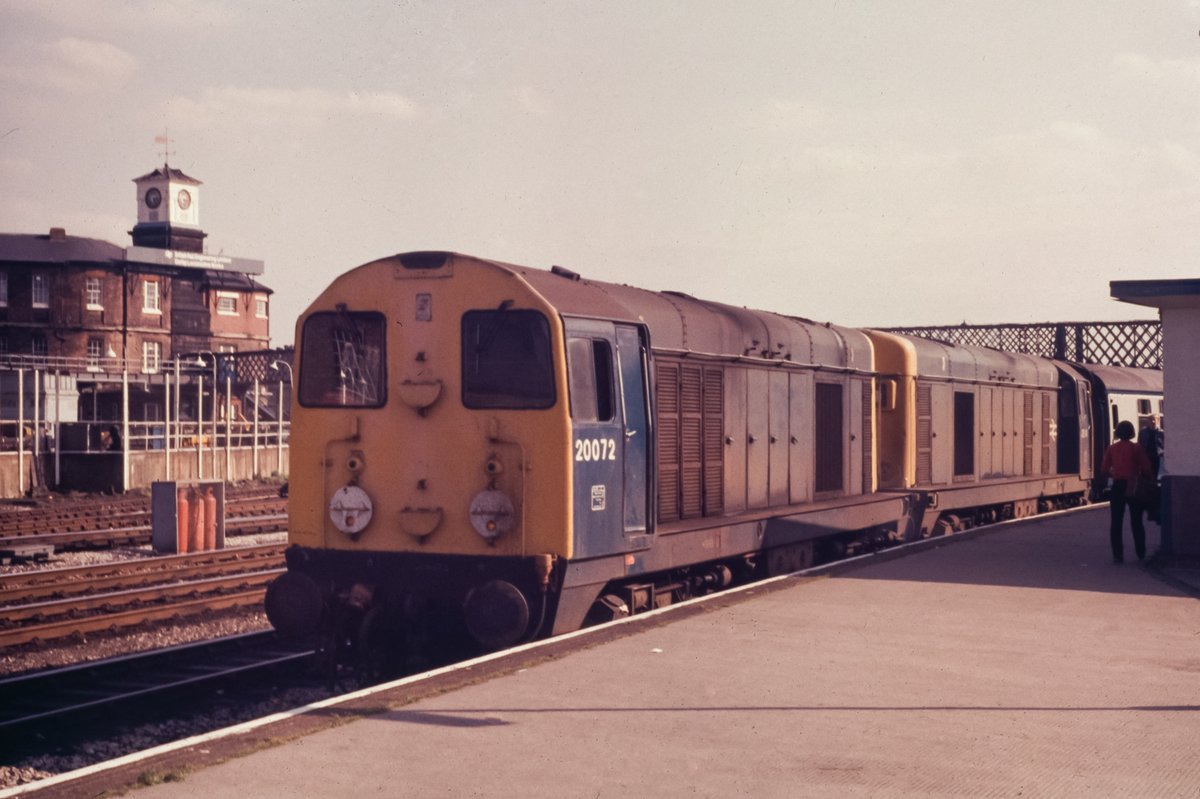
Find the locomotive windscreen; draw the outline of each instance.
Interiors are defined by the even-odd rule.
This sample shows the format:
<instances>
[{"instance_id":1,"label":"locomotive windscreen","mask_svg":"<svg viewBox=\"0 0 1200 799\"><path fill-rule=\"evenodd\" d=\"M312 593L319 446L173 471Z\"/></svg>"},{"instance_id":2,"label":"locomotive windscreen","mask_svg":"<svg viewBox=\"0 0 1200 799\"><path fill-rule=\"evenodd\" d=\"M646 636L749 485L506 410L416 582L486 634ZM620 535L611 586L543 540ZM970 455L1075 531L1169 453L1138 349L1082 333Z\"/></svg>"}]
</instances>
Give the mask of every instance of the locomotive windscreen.
<instances>
[{"instance_id":1,"label":"locomotive windscreen","mask_svg":"<svg viewBox=\"0 0 1200 799\"><path fill-rule=\"evenodd\" d=\"M552 361L549 322L540 312L502 309L466 312L462 319L462 396L464 405L469 408L539 409L553 406L555 402L554 375Z\"/></svg>"},{"instance_id":2,"label":"locomotive windscreen","mask_svg":"<svg viewBox=\"0 0 1200 799\"><path fill-rule=\"evenodd\" d=\"M339 311L312 314L305 322L302 333L302 350L299 379L299 403L307 407L381 407L386 401L385 356L386 319L380 313Z\"/></svg>"}]
</instances>

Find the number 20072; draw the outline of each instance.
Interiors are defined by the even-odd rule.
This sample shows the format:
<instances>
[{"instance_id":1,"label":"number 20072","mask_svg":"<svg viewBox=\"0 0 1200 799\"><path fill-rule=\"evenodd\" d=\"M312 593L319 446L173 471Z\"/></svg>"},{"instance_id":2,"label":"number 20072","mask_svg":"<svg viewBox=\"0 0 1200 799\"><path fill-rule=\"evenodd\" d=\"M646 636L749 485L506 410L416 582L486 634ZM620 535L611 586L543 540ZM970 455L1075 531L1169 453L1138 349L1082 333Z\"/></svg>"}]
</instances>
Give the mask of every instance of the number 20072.
<instances>
[{"instance_id":1,"label":"number 20072","mask_svg":"<svg viewBox=\"0 0 1200 799\"><path fill-rule=\"evenodd\" d=\"M616 461L616 444L614 439L579 439L575 442L575 461L600 461L605 460Z\"/></svg>"}]
</instances>

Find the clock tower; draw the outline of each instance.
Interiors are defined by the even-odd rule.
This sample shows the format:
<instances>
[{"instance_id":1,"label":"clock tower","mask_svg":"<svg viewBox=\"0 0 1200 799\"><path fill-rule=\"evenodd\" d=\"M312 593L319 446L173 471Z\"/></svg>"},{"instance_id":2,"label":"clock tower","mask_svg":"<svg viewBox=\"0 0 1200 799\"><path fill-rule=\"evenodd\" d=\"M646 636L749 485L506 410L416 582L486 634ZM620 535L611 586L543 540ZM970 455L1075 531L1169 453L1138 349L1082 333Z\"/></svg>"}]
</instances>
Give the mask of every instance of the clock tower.
<instances>
[{"instance_id":1,"label":"clock tower","mask_svg":"<svg viewBox=\"0 0 1200 799\"><path fill-rule=\"evenodd\" d=\"M130 233L136 246L191 252L202 252L205 233L199 228L199 189L201 182L165 164L161 168L133 180L137 188L138 222Z\"/></svg>"}]
</instances>

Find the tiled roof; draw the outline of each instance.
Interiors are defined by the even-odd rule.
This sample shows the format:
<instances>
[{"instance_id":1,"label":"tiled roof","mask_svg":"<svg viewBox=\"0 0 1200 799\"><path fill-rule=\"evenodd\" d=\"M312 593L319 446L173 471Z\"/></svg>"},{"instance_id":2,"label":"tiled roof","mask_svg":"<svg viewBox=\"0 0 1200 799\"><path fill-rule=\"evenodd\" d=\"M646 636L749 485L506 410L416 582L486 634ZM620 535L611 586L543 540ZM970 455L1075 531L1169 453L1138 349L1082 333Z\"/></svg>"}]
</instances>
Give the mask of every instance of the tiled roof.
<instances>
[{"instance_id":1,"label":"tiled roof","mask_svg":"<svg viewBox=\"0 0 1200 799\"><path fill-rule=\"evenodd\" d=\"M96 239L62 235L32 234L16 234L0 233L0 261L14 262L57 263L81 262L102 263L124 260L124 249L109 242Z\"/></svg>"},{"instance_id":2,"label":"tiled roof","mask_svg":"<svg viewBox=\"0 0 1200 799\"><path fill-rule=\"evenodd\" d=\"M164 163L163 167L157 169L140 177L134 179L134 182L139 182L150 179L159 179L166 178L176 182L187 183L193 185L202 185L202 182L187 175L178 169L169 167L170 166Z\"/></svg>"}]
</instances>

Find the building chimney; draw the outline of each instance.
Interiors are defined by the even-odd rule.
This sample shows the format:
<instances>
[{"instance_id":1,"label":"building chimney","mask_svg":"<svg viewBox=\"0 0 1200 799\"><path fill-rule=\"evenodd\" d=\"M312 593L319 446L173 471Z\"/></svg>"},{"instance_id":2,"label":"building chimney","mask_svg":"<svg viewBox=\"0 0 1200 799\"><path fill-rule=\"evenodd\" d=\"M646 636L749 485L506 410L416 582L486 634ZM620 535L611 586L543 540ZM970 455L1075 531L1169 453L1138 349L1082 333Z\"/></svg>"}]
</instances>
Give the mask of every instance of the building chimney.
<instances>
[{"instance_id":1,"label":"building chimney","mask_svg":"<svg viewBox=\"0 0 1200 799\"><path fill-rule=\"evenodd\" d=\"M49 232L49 241L66 241L67 238L65 228L59 227L52 227Z\"/></svg>"}]
</instances>

